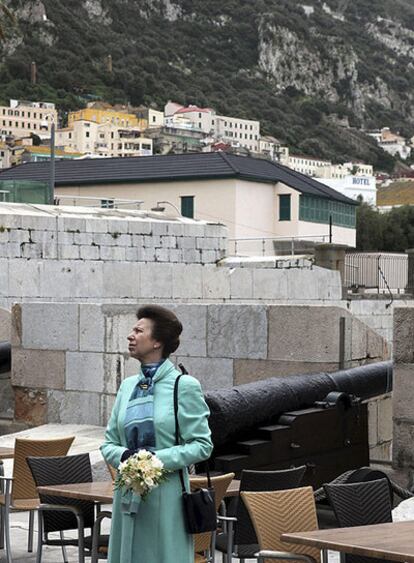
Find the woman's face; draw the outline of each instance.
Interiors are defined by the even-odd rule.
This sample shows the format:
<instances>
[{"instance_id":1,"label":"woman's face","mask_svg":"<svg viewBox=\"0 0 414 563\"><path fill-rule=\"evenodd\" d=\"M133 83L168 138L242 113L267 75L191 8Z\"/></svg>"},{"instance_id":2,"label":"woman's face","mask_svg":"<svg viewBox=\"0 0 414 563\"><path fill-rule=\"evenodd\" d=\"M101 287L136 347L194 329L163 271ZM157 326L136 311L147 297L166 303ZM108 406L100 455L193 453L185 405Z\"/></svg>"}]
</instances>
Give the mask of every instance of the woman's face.
<instances>
[{"instance_id":1,"label":"woman's face","mask_svg":"<svg viewBox=\"0 0 414 563\"><path fill-rule=\"evenodd\" d=\"M151 319L141 318L137 322L132 329L131 333L127 336L128 342L128 348L130 356L144 363L148 363L153 361L157 361L161 358L162 352L162 344L152 337L153 322Z\"/></svg>"}]
</instances>

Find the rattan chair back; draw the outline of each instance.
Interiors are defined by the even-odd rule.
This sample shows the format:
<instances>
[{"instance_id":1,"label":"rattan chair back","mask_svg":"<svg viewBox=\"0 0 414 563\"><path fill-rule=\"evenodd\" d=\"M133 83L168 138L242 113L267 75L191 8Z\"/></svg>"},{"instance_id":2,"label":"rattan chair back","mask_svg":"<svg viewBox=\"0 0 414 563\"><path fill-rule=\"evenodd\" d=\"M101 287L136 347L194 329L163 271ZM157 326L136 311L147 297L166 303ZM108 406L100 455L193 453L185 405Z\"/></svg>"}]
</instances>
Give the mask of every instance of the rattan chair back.
<instances>
[{"instance_id":1,"label":"rattan chair back","mask_svg":"<svg viewBox=\"0 0 414 563\"><path fill-rule=\"evenodd\" d=\"M81 454L71 456L40 458L28 458L27 462L33 475L36 486L50 486L62 484L81 483L85 483L92 482L92 470L90 462L89 454ZM46 504L75 506L82 511L85 528L92 528L94 521L94 503L89 501L40 494L41 503ZM77 520L73 513L54 511L45 511L43 515L44 531L47 534L54 531L77 529Z\"/></svg>"},{"instance_id":2,"label":"rattan chair back","mask_svg":"<svg viewBox=\"0 0 414 563\"><path fill-rule=\"evenodd\" d=\"M222 475L211 477L211 481L215 492L215 498L216 510L218 511L221 503L230 484L235 476L234 472ZM196 555L205 552L211 546L211 532L206 533L198 534L194 534L194 548ZM203 488L208 487L207 478L203 477L192 477L190 480L190 489L193 491L199 488Z\"/></svg>"},{"instance_id":3,"label":"rattan chair back","mask_svg":"<svg viewBox=\"0 0 414 563\"><path fill-rule=\"evenodd\" d=\"M327 497L334 511L338 523L340 527L350 527L392 522L392 500L389 480L386 478L376 480L357 483L329 484L323 486ZM349 555L345 555L345 559L346 563L374 563L379 560L372 558Z\"/></svg>"},{"instance_id":4,"label":"rattan chair back","mask_svg":"<svg viewBox=\"0 0 414 563\"><path fill-rule=\"evenodd\" d=\"M304 487L295 489L267 492L241 492L241 496L251 517L258 539L260 550L269 550L302 554L312 557L315 561L320 562L320 553L319 549L297 544L288 543L281 540L281 534L317 530L318 528L316 509L312 487Z\"/></svg>"},{"instance_id":5,"label":"rattan chair back","mask_svg":"<svg viewBox=\"0 0 414 563\"><path fill-rule=\"evenodd\" d=\"M26 460L29 457L65 456L74 440L74 436L62 438L45 440L40 440L16 438L15 443L15 449L13 469L12 503L18 499L37 499L38 495L33 477Z\"/></svg>"},{"instance_id":6,"label":"rattan chair back","mask_svg":"<svg viewBox=\"0 0 414 563\"><path fill-rule=\"evenodd\" d=\"M306 466L302 466L285 470L267 471L243 470L241 476L240 491L267 491L286 490L299 487L301 483L306 470ZM258 544L257 537L251 519L243 502L238 502L236 510L237 523L235 527L234 541L234 545Z\"/></svg>"}]
</instances>

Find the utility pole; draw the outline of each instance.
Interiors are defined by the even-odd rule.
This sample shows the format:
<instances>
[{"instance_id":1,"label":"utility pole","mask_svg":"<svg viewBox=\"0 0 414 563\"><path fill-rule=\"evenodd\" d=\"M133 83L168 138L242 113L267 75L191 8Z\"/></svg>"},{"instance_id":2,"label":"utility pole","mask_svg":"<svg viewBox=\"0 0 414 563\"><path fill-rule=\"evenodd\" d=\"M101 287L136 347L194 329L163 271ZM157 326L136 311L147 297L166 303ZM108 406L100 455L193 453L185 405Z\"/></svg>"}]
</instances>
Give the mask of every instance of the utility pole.
<instances>
[{"instance_id":1,"label":"utility pole","mask_svg":"<svg viewBox=\"0 0 414 563\"><path fill-rule=\"evenodd\" d=\"M50 149L50 167L49 190L49 196L48 198L50 206L54 204L55 177L55 123L52 118L51 128Z\"/></svg>"}]
</instances>

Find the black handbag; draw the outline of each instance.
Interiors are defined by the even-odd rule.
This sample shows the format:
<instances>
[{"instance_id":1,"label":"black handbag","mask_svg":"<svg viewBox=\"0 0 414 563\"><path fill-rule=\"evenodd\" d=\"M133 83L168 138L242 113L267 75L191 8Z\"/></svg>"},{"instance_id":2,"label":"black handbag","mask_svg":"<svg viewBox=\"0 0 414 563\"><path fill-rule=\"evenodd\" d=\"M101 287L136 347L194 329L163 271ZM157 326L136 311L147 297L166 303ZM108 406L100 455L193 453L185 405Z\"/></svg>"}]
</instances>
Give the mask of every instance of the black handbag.
<instances>
[{"instance_id":1,"label":"black handbag","mask_svg":"<svg viewBox=\"0 0 414 563\"><path fill-rule=\"evenodd\" d=\"M185 487L183 470L179 471L182 489L182 494L185 524L188 533L193 534L215 531L217 527L217 517L215 503L215 492L211 484L210 472L209 471L208 462L206 462L208 488L200 488L192 492L187 492ZM180 445L179 434L178 411L178 386L181 375L179 375L175 381L174 392L175 437L176 439L176 445Z\"/></svg>"}]
</instances>

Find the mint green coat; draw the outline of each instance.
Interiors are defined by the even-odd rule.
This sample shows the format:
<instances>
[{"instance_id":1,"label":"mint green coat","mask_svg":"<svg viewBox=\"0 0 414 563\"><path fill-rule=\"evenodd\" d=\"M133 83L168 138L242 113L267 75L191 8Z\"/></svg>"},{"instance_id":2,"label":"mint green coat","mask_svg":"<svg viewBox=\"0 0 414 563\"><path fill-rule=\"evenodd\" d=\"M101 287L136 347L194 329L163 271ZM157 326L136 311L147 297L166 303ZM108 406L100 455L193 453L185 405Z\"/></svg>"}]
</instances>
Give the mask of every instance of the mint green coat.
<instances>
[{"instance_id":1,"label":"mint green coat","mask_svg":"<svg viewBox=\"0 0 414 563\"><path fill-rule=\"evenodd\" d=\"M174 385L176 378L180 373L168 359L157 370L154 381L154 420L156 439L156 454L163 461L165 468L173 472L168 476L168 480L152 491L144 502L140 503L137 514L129 514L121 511L121 492L116 490L114 497L109 553L109 563L194 563L193 538L185 530L182 507L181 488L178 469L184 469L188 487L187 465L208 459L212 450L212 445L208 423L209 410L204 400L203 394L198 380L188 375L182 376L179 383L179 400L178 413L180 432L182 441L181 445L175 445L175 430L173 396ZM101 449L104 459L114 467L118 467L122 453L127 449L124 427L124 419L128 402L135 385L144 376L140 374L124 380L118 392Z\"/></svg>"}]
</instances>

